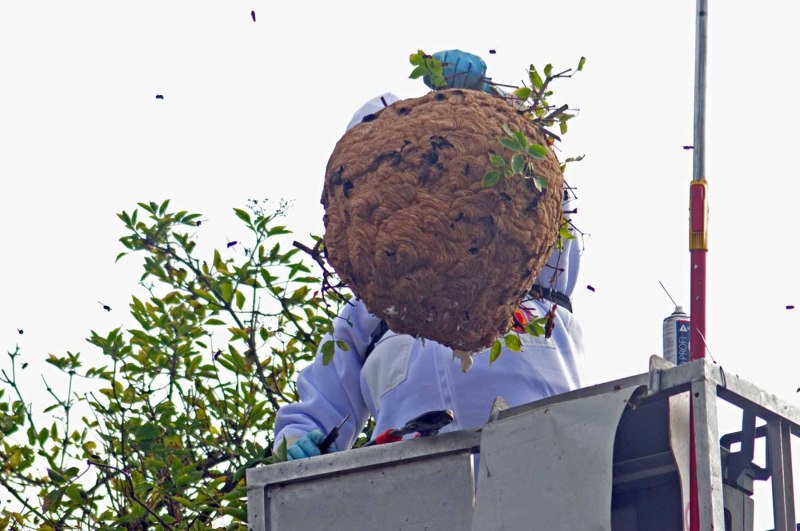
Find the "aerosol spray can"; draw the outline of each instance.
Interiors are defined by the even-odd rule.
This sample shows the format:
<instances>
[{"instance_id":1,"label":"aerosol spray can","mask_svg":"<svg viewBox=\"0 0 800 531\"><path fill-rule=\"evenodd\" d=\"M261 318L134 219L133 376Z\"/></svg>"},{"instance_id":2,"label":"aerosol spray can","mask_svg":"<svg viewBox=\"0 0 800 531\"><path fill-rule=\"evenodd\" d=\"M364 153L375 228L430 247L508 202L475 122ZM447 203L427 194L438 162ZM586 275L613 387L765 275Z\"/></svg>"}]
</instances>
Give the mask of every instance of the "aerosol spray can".
<instances>
[{"instance_id":1,"label":"aerosol spray can","mask_svg":"<svg viewBox=\"0 0 800 531\"><path fill-rule=\"evenodd\" d=\"M690 319L681 306L676 306L674 312L663 321L663 356L666 360L678 365L691 361L690 352Z\"/></svg>"}]
</instances>

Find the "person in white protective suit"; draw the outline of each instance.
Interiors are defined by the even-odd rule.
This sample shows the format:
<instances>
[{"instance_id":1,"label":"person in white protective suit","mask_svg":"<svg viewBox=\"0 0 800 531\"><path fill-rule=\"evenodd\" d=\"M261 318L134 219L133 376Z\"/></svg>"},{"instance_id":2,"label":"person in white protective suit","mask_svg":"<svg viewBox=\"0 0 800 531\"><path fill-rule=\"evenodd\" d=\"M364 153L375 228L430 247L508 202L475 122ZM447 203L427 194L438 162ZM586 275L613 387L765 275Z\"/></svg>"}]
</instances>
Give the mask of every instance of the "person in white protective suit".
<instances>
[{"instance_id":1,"label":"person in white protective suit","mask_svg":"<svg viewBox=\"0 0 800 531\"><path fill-rule=\"evenodd\" d=\"M487 422L495 397L503 397L511 407L579 388L583 349L581 329L572 312L570 299L577 281L580 257L577 240L567 240L562 251L555 250L536 280L531 296L525 299L515 317L522 321L547 315L554 303L557 307L551 337L531 336L521 331L522 352L515 352L505 349L492 365L489 350L474 354L472 368L465 373L451 349L435 342L393 333L357 299L345 307L335 322L333 337L347 344L347 352L337 348L332 363L324 366L321 353L299 376L297 384L300 401L280 407L274 424L276 449L285 439L290 460L321 454L319 446L327 433L348 417L341 428L336 442L326 452L348 449L353 445L371 414L375 420L374 435L401 426L424 412L449 409L455 418L442 432L482 427ZM487 66L476 56L455 50L434 54L445 66L444 73L450 87L492 91L483 78ZM359 123L361 119L398 100L395 95L387 93L370 100L356 112L347 129ZM569 201L565 201L564 211L570 210Z\"/></svg>"}]
</instances>

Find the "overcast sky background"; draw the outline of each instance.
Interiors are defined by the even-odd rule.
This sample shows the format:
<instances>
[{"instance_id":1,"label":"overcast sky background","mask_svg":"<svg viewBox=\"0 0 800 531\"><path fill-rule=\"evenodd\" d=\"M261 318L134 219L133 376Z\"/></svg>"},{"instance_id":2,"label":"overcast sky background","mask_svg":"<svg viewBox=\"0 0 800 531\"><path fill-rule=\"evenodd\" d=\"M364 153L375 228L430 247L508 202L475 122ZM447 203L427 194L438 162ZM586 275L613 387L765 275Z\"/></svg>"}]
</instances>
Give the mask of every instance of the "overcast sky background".
<instances>
[{"instance_id":1,"label":"overcast sky background","mask_svg":"<svg viewBox=\"0 0 800 531\"><path fill-rule=\"evenodd\" d=\"M208 249L244 235L232 211L250 198L293 199L288 223L300 237L322 232L320 195L325 163L355 110L368 99L388 90L403 98L420 96L427 90L419 80L408 80L410 52L459 48L483 56L495 81L516 85L524 79L528 63L573 68L584 54L587 68L571 80L555 84L556 101L581 109L560 149L560 157L585 154L587 159L568 168L567 181L578 189L577 227L586 233L581 278L573 303L585 332L589 384L647 371L648 356L661 353L661 322L674 309L658 281L685 307L689 303L688 190L693 154L681 147L692 142L695 2L583 1L508 3L501 9L485 3L411 1L381 5L374 2L301 3L260 1L18 2L5 0L0 5L0 230L3 245L0 344L5 351L21 345L31 386L39 385L47 352L81 351L87 358L99 354L83 340L91 330L105 331L129 322L125 308L140 276L138 257L114 263L123 229L115 214L143 201L171 199L173 207L204 213L201 241ZM800 374L796 370L800 311L785 308L800 303L796 246L798 179L795 125L800 121L794 60L799 46L800 2L768 0L759 3L711 0L709 14L707 146L710 216L707 339L714 358L727 369L797 405ZM98 300L114 309L105 313Z\"/></svg>"}]
</instances>

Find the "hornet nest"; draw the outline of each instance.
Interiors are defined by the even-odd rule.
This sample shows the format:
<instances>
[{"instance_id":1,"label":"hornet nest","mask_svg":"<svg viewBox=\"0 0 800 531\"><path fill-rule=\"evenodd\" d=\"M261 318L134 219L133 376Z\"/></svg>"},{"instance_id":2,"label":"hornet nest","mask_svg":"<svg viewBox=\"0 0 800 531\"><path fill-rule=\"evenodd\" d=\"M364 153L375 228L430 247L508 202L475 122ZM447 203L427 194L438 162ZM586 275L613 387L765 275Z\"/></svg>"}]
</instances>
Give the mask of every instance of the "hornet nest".
<instances>
[{"instance_id":1,"label":"hornet nest","mask_svg":"<svg viewBox=\"0 0 800 531\"><path fill-rule=\"evenodd\" d=\"M498 143L504 124L525 134L531 142L548 146L544 132L503 99L478 91L451 89L428 93L424 97L399 101L374 114L368 115L339 140L328 162L321 202L326 210L324 243L330 265L371 312L383 319L393 331L437 341L457 351L474 352L485 349L510 328L512 317L553 249L562 217L563 177L559 162L550 148L543 159L535 161L534 172L547 181L547 188L538 193L531 179L515 175L487 188L481 184L484 173L491 169L490 152L507 158L511 153Z\"/></svg>"}]
</instances>

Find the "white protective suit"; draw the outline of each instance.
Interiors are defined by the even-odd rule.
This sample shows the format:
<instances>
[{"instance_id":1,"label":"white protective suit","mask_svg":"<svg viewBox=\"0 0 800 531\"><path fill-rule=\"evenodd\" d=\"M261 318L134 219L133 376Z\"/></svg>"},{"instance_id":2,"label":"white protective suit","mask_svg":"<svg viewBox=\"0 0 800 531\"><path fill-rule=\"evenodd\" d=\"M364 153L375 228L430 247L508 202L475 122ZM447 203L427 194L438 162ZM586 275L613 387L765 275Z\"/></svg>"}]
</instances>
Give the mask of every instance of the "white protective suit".
<instances>
[{"instance_id":1,"label":"white protective suit","mask_svg":"<svg viewBox=\"0 0 800 531\"><path fill-rule=\"evenodd\" d=\"M381 320L368 312L361 300L346 307L335 321L334 338L347 342L348 352L337 348L332 362L325 366L319 353L313 363L301 372L297 384L301 401L280 408L275 423L275 447L285 438L288 446L312 430L329 431L349 414L349 418L340 431L336 444L339 451L350 448L371 414L376 419L375 436L387 429L401 427L409 420L427 411L451 409L456 420L441 432L480 427L486 423L495 397L502 396L511 407L579 388L583 349L581 328L570 311L558 305L552 337L548 338L519 334L524 348L519 353L505 349L490 367L488 350L473 356L473 367L467 372L462 372L460 360L453 358L452 350L435 342L388 331L377 343L365 362L365 353ZM580 258L577 240L568 240L563 252L554 251L535 284L552 289L570 297L576 284ZM369 101L356 113L347 129L359 123L362 117L380 110L399 99L392 94L385 94ZM534 317L542 317L551 309L552 301L528 299L521 305ZM563 268L552 284L554 267Z\"/></svg>"}]
</instances>

